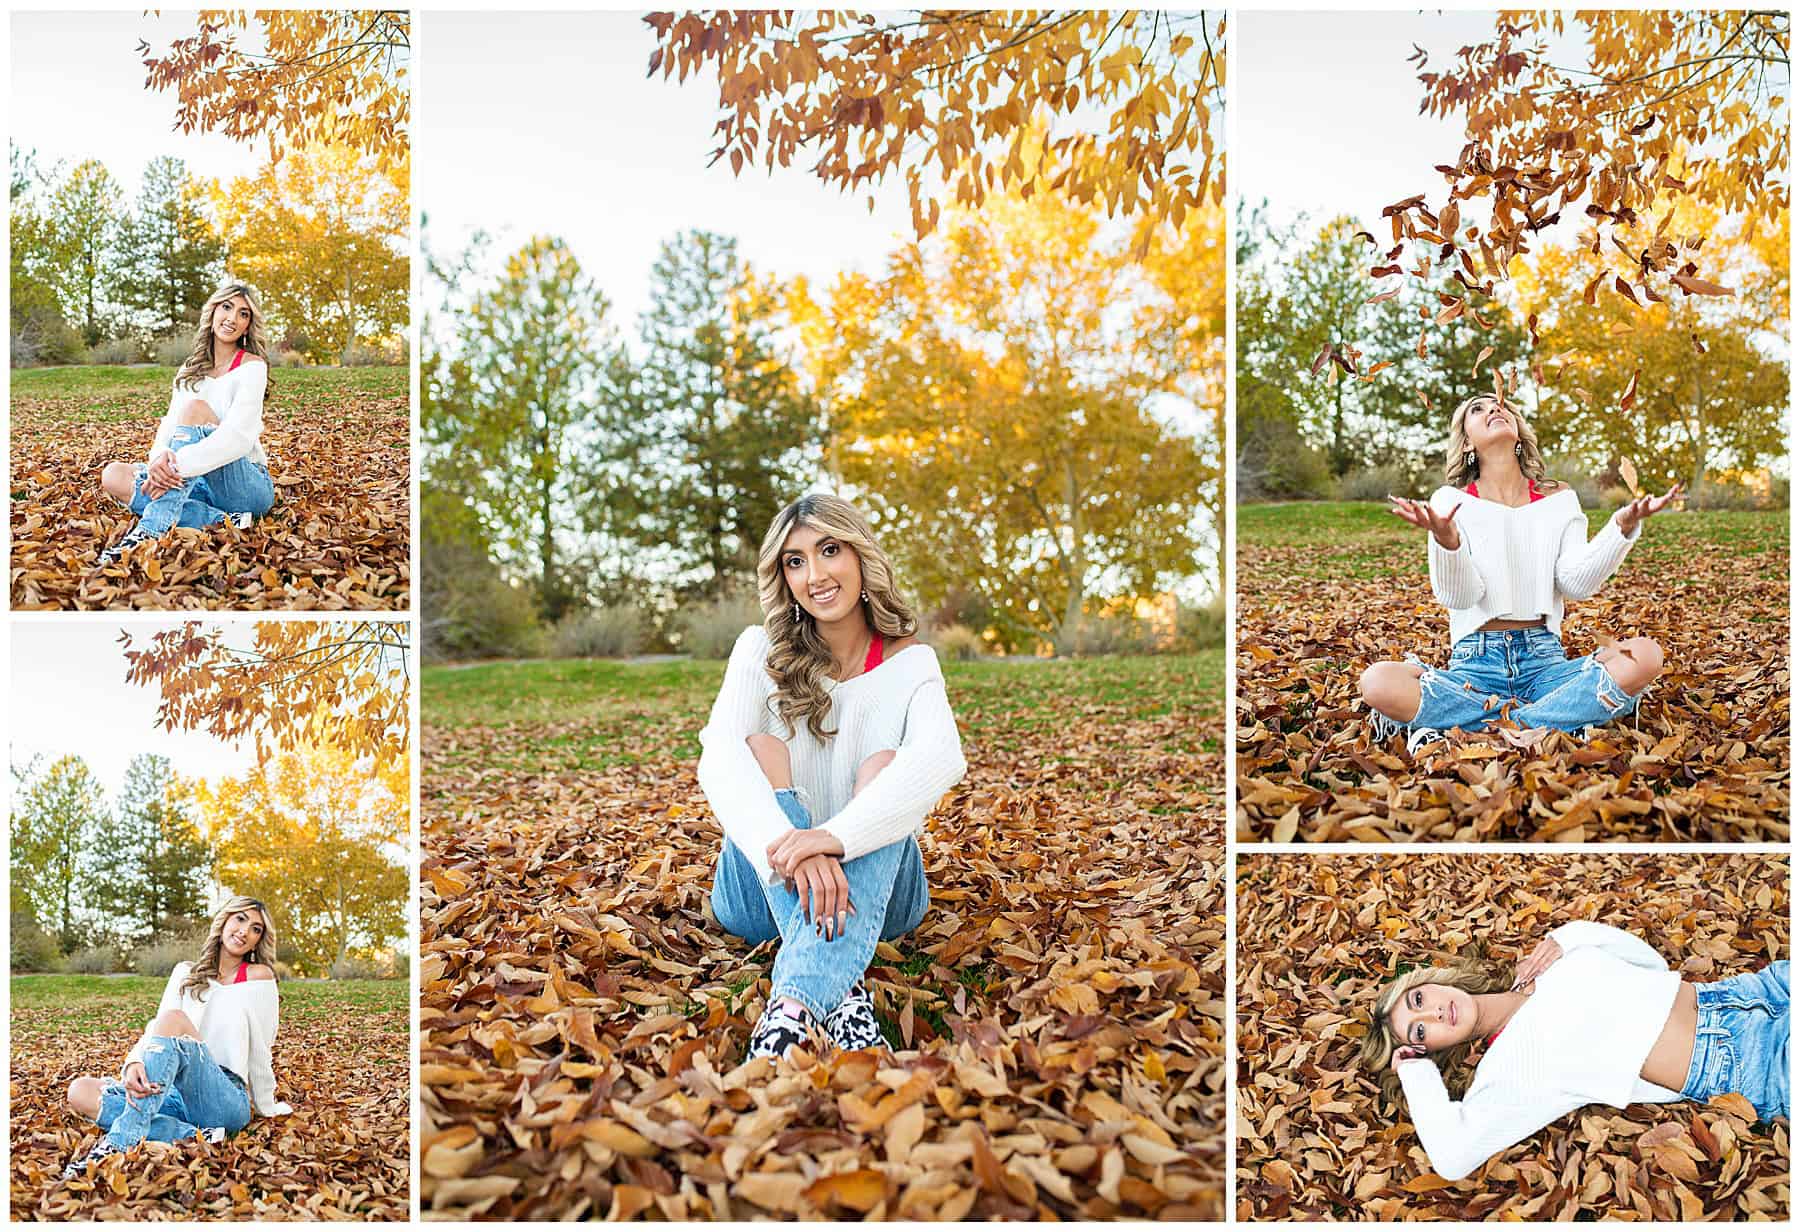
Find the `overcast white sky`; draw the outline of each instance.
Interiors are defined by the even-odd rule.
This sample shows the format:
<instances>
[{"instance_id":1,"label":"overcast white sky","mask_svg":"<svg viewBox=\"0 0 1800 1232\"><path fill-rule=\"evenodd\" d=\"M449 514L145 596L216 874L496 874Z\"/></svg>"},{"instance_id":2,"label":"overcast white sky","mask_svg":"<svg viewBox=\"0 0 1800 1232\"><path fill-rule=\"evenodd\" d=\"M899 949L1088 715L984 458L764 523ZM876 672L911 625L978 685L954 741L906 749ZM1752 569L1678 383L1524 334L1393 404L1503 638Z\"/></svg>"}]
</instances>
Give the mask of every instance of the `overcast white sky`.
<instances>
[{"instance_id":1,"label":"overcast white sky","mask_svg":"<svg viewBox=\"0 0 1800 1232\"><path fill-rule=\"evenodd\" d=\"M125 683L126 662L118 638L121 630L132 632L135 645L144 646L155 633L180 624L174 620L97 621L64 616L54 621L14 619L11 626L10 758L13 765L25 765L34 754L43 754L46 764L65 754L80 755L103 784L110 800L116 798L133 755L150 752L168 757L178 774L211 779L241 773L256 763L253 740L234 747L201 732L170 733L153 725L160 689ZM249 647L254 630L250 621L224 622L230 644Z\"/></svg>"},{"instance_id":2,"label":"overcast white sky","mask_svg":"<svg viewBox=\"0 0 1800 1232\"><path fill-rule=\"evenodd\" d=\"M1453 161L1464 141L1456 119L1419 115L1422 90L1416 66L1406 63L1415 43L1428 52L1430 68L1449 68L1457 49L1492 35L1492 12L1335 12L1243 12L1236 15L1233 42L1235 141L1231 154L1234 185L1247 210L1268 197L1270 224L1281 226L1303 211L1320 222L1337 213L1350 213L1366 223L1380 222L1380 208L1421 191L1443 196L1444 183L1434 164Z\"/></svg>"},{"instance_id":3,"label":"overcast white sky","mask_svg":"<svg viewBox=\"0 0 1800 1232\"><path fill-rule=\"evenodd\" d=\"M790 277L803 273L823 282L849 267L875 273L911 225L903 183L875 187L878 208L870 214L864 193L852 198L811 178L802 167L734 177L725 161L708 168L718 93L710 75L683 83L645 76L654 38L637 12L431 12L418 14L418 107L414 146L414 195L428 216L427 239L435 252L454 254L476 228L498 234L501 255L537 232L562 236L611 301L620 331L634 338L638 314L648 305L650 271L661 242L686 229L702 228L738 237L740 255L760 269Z\"/></svg>"},{"instance_id":4,"label":"overcast white sky","mask_svg":"<svg viewBox=\"0 0 1800 1232\"><path fill-rule=\"evenodd\" d=\"M137 43L141 39L162 50L177 36L193 32L193 13L164 12L161 17L146 16L141 8L106 12L19 12L11 14L9 137L16 146L37 151L40 168L47 171L61 158L70 166L86 158L100 159L120 182L129 200L135 198L146 163L164 154L184 159L191 173L204 178L229 178L253 173L264 152L262 147L207 134L182 134L172 129L177 104L173 93L148 91Z\"/></svg>"}]
</instances>

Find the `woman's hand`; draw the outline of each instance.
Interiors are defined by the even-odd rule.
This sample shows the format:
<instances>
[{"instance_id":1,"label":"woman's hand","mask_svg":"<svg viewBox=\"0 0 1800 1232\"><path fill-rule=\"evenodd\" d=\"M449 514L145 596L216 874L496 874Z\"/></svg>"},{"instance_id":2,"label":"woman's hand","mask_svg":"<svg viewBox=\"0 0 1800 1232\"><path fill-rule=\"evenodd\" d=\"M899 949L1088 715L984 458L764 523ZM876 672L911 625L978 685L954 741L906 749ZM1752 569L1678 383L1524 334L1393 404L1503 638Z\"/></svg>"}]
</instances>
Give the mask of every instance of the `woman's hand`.
<instances>
[{"instance_id":1,"label":"woman's hand","mask_svg":"<svg viewBox=\"0 0 1800 1232\"><path fill-rule=\"evenodd\" d=\"M1545 937L1517 967L1512 991L1519 991L1532 983L1551 965L1563 956L1562 948L1553 938Z\"/></svg>"},{"instance_id":2,"label":"woman's hand","mask_svg":"<svg viewBox=\"0 0 1800 1232\"><path fill-rule=\"evenodd\" d=\"M766 853L770 866L786 880L795 880L795 872L800 863L816 855L840 857L844 854L844 848L840 840L828 832L817 829L792 829L786 835L768 845Z\"/></svg>"},{"instance_id":3,"label":"woman's hand","mask_svg":"<svg viewBox=\"0 0 1800 1232\"><path fill-rule=\"evenodd\" d=\"M1619 510L1615 517L1615 521L1623 535L1630 537L1643 520L1666 509L1683 492L1683 485L1677 481L1665 495L1658 497L1646 494L1635 499Z\"/></svg>"},{"instance_id":4,"label":"woman's hand","mask_svg":"<svg viewBox=\"0 0 1800 1232\"><path fill-rule=\"evenodd\" d=\"M848 916L855 913L850 901L848 884L840 862L835 856L820 853L803 860L795 871L794 885L808 920L814 923L816 932L828 941L843 933L847 924Z\"/></svg>"},{"instance_id":5,"label":"woman's hand","mask_svg":"<svg viewBox=\"0 0 1800 1232\"><path fill-rule=\"evenodd\" d=\"M144 489L145 493L153 498L180 486L182 478L177 468L174 451L165 449L150 463Z\"/></svg>"},{"instance_id":6,"label":"woman's hand","mask_svg":"<svg viewBox=\"0 0 1800 1232\"><path fill-rule=\"evenodd\" d=\"M1390 495L1389 499L1393 504L1392 512L1416 527L1427 530L1445 551L1456 551L1460 545L1460 535L1452 522L1460 508L1460 502L1446 515L1439 515L1428 503Z\"/></svg>"},{"instance_id":7,"label":"woman's hand","mask_svg":"<svg viewBox=\"0 0 1800 1232\"><path fill-rule=\"evenodd\" d=\"M131 1062L124 1069L124 1083L128 1096L142 1098L155 1094L160 1090L159 1085L148 1082L145 1068L141 1062Z\"/></svg>"},{"instance_id":8,"label":"woman's hand","mask_svg":"<svg viewBox=\"0 0 1800 1232\"><path fill-rule=\"evenodd\" d=\"M1426 1058L1427 1050L1422 1047L1404 1045L1395 1048L1390 1059L1390 1068L1396 1068L1404 1061Z\"/></svg>"}]
</instances>

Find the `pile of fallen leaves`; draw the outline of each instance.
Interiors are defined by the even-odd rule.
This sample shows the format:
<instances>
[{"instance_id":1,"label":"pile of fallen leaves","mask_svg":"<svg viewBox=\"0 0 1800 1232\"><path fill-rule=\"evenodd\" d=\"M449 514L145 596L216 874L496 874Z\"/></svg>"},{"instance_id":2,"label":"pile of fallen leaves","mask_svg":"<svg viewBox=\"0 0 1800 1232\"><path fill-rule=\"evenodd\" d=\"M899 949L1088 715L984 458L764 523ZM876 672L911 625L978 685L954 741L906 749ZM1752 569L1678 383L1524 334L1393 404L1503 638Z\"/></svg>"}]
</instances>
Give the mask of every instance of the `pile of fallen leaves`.
<instances>
[{"instance_id":1,"label":"pile of fallen leaves","mask_svg":"<svg viewBox=\"0 0 1800 1232\"><path fill-rule=\"evenodd\" d=\"M766 998L773 945L750 949L714 922L707 906L721 835L687 761L661 755L611 769L532 773L496 767L518 748L554 749L561 734L552 722L443 730L426 725L421 910L422 1203L430 1218L652 1217L721 1220L777 1215L823 1218L1221 1218L1223 1207L1223 862L1219 756L1198 751L1197 730L1217 730L1217 710L1182 704L1160 717L1113 721L1106 703L1068 697L1066 714L1026 716L994 742L964 735L969 775L935 810L921 839L932 904L918 931L877 952L870 985L899 1047L743 1064L749 1032ZM616 734L620 744L667 742L668 719ZM674 724L689 732L703 725L706 697Z\"/></svg>"},{"instance_id":2,"label":"pile of fallen leaves","mask_svg":"<svg viewBox=\"0 0 1800 1232\"><path fill-rule=\"evenodd\" d=\"M70 398L15 397L12 404L11 603L15 609L187 609L406 610L410 604L410 398L348 388L330 394L286 392L269 409L262 438L276 488L275 507L245 532L224 524L202 530L176 529L103 571L94 569L98 551L120 539L136 519L99 487L100 472L108 461L141 461L155 431L158 415L148 413L128 421L86 421Z\"/></svg>"},{"instance_id":3,"label":"pile of fallen leaves","mask_svg":"<svg viewBox=\"0 0 1800 1232\"><path fill-rule=\"evenodd\" d=\"M1398 971L1485 946L1488 957L1510 968L1554 927L1577 918L1609 924L1642 937L1690 981L1711 981L1754 970L1789 954L1788 859L1766 854L1593 854L1568 855L1242 856L1237 863L1237 1219L1516 1220L1620 1219L1703 1220L1785 1219L1789 1209L1789 1125L1758 1125L1747 1099L1732 1093L1704 1103L1589 1105L1500 1153L1467 1178L1453 1182L1435 1175L1404 1110L1388 1108L1357 1059L1375 992Z\"/></svg>"},{"instance_id":4,"label":"pile of fallen leaves","mask_svg":"<svg viewBox=\"0 0 1800 1232\"><path fill-rule=\"evenodd\" d=\"M292 1115L257 1119L226 1143L143 1143L69 1182L59 1179L65 1163L99 1139L99 1129L67 1108L67 1087L78 1076L114 1077L155 1004L147 1001L136 1025L91 1034L64 1028L65 1014L16 1008L12 1012L11 1083L11 1212L14 1220L406 1220L409 1216L410 1175L409 1044L404 988L398 985L400 1006L384 1012L360 1006L341 1014L284 1014L274 1053L278 1098L294 1106Z\"/></svg>"},{"instance_id":5,"label":"pile of fallen leaves","mask_svg":"<svg viewBox=\"0 0 1800 1232\"><path fill-rule=\"evenodd\" d=\"M1570 605L1561 634L1569 656L1593 653L1605 638L1653 637L1664 649L1665 667L1635 715L1598 729L1591 739L1558 732L1529 754L1491 734L1460 734L1408 756L1402 736L1377 745L1358 691L1359 676L1371 663L1414 655L1440 669L1449 660L1446 614L1429 590L1423 536L1408 535L1392 552L1392 572L1339 578L1320 565L1332 552L1315 544L1242 544L1238 548L1237 666L1238 836L1245 841L1541 840L1784 841L1789 835L1789 664L1787 542L1730 546L1695 541L1677 566L1656 554L1655 538L1674 539L1675 515L1647 526L1647 538L1596 598Z\"/></svg>"}]
</instances>

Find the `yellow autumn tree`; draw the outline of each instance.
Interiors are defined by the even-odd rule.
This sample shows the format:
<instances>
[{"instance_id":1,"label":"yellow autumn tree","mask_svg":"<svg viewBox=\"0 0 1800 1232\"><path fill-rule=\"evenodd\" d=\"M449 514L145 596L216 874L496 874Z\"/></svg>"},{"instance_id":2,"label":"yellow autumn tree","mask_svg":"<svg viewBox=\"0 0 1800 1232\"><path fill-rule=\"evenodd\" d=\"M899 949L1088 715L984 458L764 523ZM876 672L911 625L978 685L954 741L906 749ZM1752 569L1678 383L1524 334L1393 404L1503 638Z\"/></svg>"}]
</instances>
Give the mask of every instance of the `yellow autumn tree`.
<instances>
[{"instance_id":1,"label":"yellow autumn tree","mask_svg":"<svg viewBox=\"0 0 1800 1232\"><path fill-rule=\"evenodd\" d=\"M1607 286L1608 265L1585 248L1551 247L1514 265L1519 318L1535 335L1528 399L1535 399L1538 428L1558 451L1597 463L1618 456L1631 459L1643 483L1660 491L1679 479L1703 502L1702 482L1710 472L1759 470L1786 451L1785 415L1789 384L1785 331L1788 299L1787 213L1750 235L1743 219L1729 223L1710 207L1686 200L1673 213L1680 232L1704 235L1714 270L1733 281L1739 293L1729 297L1675 297L1641 306Z\"/></svg>"},{"instance_id":2,"label":"yellow autumn tree","mask_svg":"<svg viewBox=\"0 0 1800 1232\"><path fill-rule=\"evenodd\" d=\"M142 638L129 632L120 634L128 683L159 688L156 725L170 731L204 730L227 743L251 736L260 760L307 742L326 743L354 757L369 757L384 775L409 765L410 624L400 621L289 621L257 621L248 647L228 641L222 628L193 621Z\"/></svg>"},{"instance_id":3,"label":"yellow autumn tree","mask_svg":"<svg viewBox=\"0 0 1800 1232\"><path fill-rule=\"evenodd\" d=\"M794 298L809 370L829 417L828 467L878 515L884 543L928 606L978 594L991 629L1008 645L1037 636L1063 642L1083 615L1151 599L1205 568L1200 551L1210 520L1200 492L1218 486L1218 445L1202 446L1204 416L1183 394L1208 398L1220 375L1201 372L1211 314L1174 300L1133 256L1133 234L1056 193L994 198L980 210L952 211L939 238L901 247L880 277L844 276L820 303L802 286ZM1172 286L1185 286L1184 245L1171 237L1163 271Z\"/></svg>"},{"instance_id":4,"label":"yellow autumn tree","mask_svg":"<svg viewBox=\"0 0 1800 1232\"><path fill-rule=\"evenodd\" d=\"M1055 193L1113 216L1139 215L1179 227L1205 200L1222 201L1224 152L1215 130L1223 105L1226 23L1222 14L1145 11L922 11L880 14L736 9L711 12L653 12L644 18L657 36L648 71L684 81L708 68L717 76L720 114L713 160L725 159L738 175L746 168L786 166L803 153L817 178L850 193L895 172L907 183L916 235L923 237L938 225L943 203L978 208L991 193ZM938 194L926 177L935 169L946 188Z\"/></svg>"},{"instance_id":5,"label":"yellow autumn tree","mask_svg":"<svg viewBox=\"0 0 1800 1232\"><path fill-rule=\"evenodd\" d=\"M410 782L405 765L381 766L336 747L306 741L243 774L200 785L193 792L216 855L216 876L225 890L266 900L276 917L280 957L298 972L321 976L356 948L384 948L405 939L411 880L405 853L409 834Z\"/></svg>"},{"instance_id":6,"label":"yellow autumn tree","mask_svg":"<svg viewBox=\"0 0 1800 1232\"><path fill-rule=\"evenodd\" d=\"M313 146L266 164L257 174L215 187L212 195L219 228L228 245L228 268L263 291L271 313L293 334L304 339L308 351L345 361L358 341L386 340L408 328L410 287L408 161L404 156L383 162L344 146Z\"/></svg>"},{"instance_id":7,"label":"yellow autumn tree","mask_svg":"<svg viewBox=\"0 0 1800 1232\"><path fill-rule=\"evenodd\" d=\"M212 10L196 13L194 31L159 52L143 41L138 46L150 90L174 92L178 102L175 126L183 132L211 131L239 141L265 140L272 160L289 150L316 144L336 144L373 157L388 166L406 162L409 149L410 95L410 13L406 10L320 9Z\"/></svg>"}]
</instances>

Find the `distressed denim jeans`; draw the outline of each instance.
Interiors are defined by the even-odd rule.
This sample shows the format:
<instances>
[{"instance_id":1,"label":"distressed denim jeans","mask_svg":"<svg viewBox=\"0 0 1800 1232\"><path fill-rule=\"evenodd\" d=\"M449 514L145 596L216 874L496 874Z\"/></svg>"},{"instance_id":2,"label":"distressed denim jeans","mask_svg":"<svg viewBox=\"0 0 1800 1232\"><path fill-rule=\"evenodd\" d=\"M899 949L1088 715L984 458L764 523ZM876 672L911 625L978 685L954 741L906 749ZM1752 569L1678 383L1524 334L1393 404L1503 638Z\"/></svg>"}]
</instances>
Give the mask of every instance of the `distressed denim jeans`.
<instances>
[{"instance_id":1,"label":"distressed denim jeans","mask_svg":"<svg viewBox=\"0 0 1800 1232\"><path fill-rule=\"evenodd\" d=\"M109 1083L103 1093L99 1122L105 1129L105 1141L122 1150L145 1140L173 1141L193 1136L203 1128L223 1127L228 1135L239 1133L251 1120L251 1102L244 1084L215 1062L203 1042L187 1037L153 1036L147 1042L142 1060L147 1081L161 1088L156 1094L132 1099L120 1082Z\"/></svg>"},{"instance_id":2,"label":"distressed denim jeans","mask_svg":"<svg viewBox=\"0 0 1800 1232\"><path fill-rule=\"evenodd\" d=\"M1694 1050L1682 1096L1701 1102L1726 1092L1736 1092L1750 1101L1762 1121L1789 1116L1790 987L1787 961L1781 959L1755 972L1697 986L1698 1016Z\"/></svg>"},{"instance_id":3,"label":"distressed denim jeans","mask_svg":"<svg viewBox=\"0 0 1800 1232\"><path fill-rule=\"evenodd\" d=\"M201 475L186 480L178 487L152 499L143 492L149 469L144 463L136 464L133 496L128 505L145 532L158 538L177 526L198 530L224 520L231 514L247 512L256 518L265 515L274 504L274 488L268 468L242 457ZM170 440L170 449L179 451L213 433L214 426L182 425L176 428Z\"/></svg>"},{"instance_id":4,"label":"distressed denim jeans","mask_svg":"<svg viewBox=\"0 0 1800 1232\"><path fill-rule=\"evenodd\" d=\"M1627 694L1594 655L1567 659L1559 638L1544 626L1468 634L1454 645L1448 665L1440 669L1422 665L1420 710L1410 722L1401 722L1376 714L1376 738L1383 741L1398 731L1422 729L1480 731L1506 716L1522 728L1552 728L1569 732L1605 723L1634 710L1643 693Z\"/></svg>"},{"instance_id":5,"label":"distressed denim jeans","mask_svg":"<svg viewBox=\"0 0 1800 1232\"><path fill-rule=\"evenodd\" d=\"M879 940L894 940L915 928L923 918L929 897L920 848L912 835L842 864L855 914L848 916L845 930L828 941L806 917L800 895L782 885L763 885L747 857L727 839L722 847L711 900L714 914L725 929L754 945L780 938L772 978L771 1001L788 996L803 1003L821 1023L842 1001L868 967ZM774 794L795 828L811 828L811 815L794 790L782 789Z\"/></svg>"}]
</instances>

